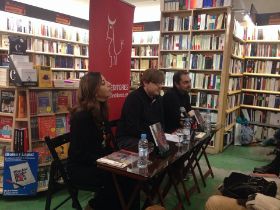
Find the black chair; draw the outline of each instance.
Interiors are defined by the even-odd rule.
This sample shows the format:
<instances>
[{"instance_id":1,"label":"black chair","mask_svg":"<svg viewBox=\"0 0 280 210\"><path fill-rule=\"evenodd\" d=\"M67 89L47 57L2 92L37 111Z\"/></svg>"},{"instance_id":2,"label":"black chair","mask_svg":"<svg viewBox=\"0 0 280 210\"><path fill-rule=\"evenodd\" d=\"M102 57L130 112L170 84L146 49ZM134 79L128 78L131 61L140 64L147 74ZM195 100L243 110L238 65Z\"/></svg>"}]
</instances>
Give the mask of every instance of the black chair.
<instances>
[{"instance_id":1,"label":"black chair","mask_svg":"<svg viewBox=\"0 0 280 210\"><path fill-rule=\"evenodd\" d=\"M206 187L206 183L205 180L210 174L214 179L214 174L212 169L207 155L206 150L211 140L215 133L214 131L213 131L208 138L206 138L203 142L199 151L197 155L195 165L194 163L194 168L197 167L198 167L199 171L204 187ZM199 162L200 161L203 156L205 160L208 168L206 172L204 173L202 173L201 168Z\"/></svg>"},{"instance_id":2,"label":"black chair","mask_svg":"<svg viewBox=\"0 0 280 210\"><path fill-rule=\"evenodd\" d=\"M61 178L63 181L63 185L67 190L69 194L69 196L63 201L54 208L52 209L57 209L60 207L69 200L72 199L72 207L79 210L83 210L79 202L78 197L78 190L90 191L95 192L99 189L97 187L93 189L90 185L89 188L88 188L77 186L72 183L69 175L67 171L67 159L61 160L56 150L56 148L58 148L64 144L70 142L70 133L66 133L66 134L61 135L51 139L48 136L44 138L49 149L53 159L50 169L50 176L48 186L47 196L45 206L45 210L50 210L51 204L52 196L57 190L57 186L62 184L61 183Z\"/></svg>"}]
</instances>

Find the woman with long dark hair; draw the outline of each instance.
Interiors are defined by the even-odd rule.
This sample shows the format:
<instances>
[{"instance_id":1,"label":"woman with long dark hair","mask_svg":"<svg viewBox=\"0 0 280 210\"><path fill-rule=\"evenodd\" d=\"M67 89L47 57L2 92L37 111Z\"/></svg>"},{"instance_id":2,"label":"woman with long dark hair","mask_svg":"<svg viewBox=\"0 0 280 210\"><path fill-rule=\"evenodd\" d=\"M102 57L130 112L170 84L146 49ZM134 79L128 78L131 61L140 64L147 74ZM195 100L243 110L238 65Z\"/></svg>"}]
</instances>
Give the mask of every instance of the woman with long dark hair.
<instances>
[{"instance_id":1,"label":"woman with long dark hair","mask_svg":"<svg viewBox=\"0 0 280 210\"><path fill-rule=\"evenodd\" d=\"M111 85L99 72L90 72L81 78L78 93L78 105L71 110L70 127L70 132L71 140L69 150L69 164L68 168L71 179L74 184L79 186L83 186L87 188L101 188L95 195L94 198L89 201L87 208L96 210L99 209L120 209L120 204L119 204L112 180L111 175L97 168L96 163L97 159L110 153L111 151L107 145L106 137L109 130L108 123L108 111L107 100L112 95L111 90ZM105 202L109 200L111 202Z\"/></svg>"}]
</instances>

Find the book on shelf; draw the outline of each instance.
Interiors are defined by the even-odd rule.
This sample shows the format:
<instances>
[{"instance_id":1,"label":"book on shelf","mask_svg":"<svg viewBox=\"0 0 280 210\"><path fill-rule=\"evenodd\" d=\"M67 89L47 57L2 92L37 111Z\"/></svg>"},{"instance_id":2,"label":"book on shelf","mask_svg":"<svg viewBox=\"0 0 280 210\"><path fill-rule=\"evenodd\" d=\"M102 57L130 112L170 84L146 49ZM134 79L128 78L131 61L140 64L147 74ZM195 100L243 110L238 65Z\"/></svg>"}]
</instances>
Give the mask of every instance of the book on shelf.
<instances>
[{"instance_id":1,"label":"book on shelf","mask_svg":"<svg viewBox=\"0 0 280 210\"><path fill-rule=\"evenodd\" d=\"M6 139L10 139L11 141L12 137L13 123L13 118L11 117L0 116L0 138Z\"/></svg>"},{"instance_id":2,"label":"book on shelf","mask_svg":"<svg viewBox=\"0 0 280 210\"><path fill-rule=\"evenodd\" d=\"M41 142L37 141L39 142L32 142L32 150L33 152L37 152L38 154L38 162L39 164L43 164L50 163L52 161L52 157L48 148L45 142Z\"/></svg>"},{"instance_id":3,"label":"book on shelf","mask_svg":"<svg viewBox=\"0 0 280 210\"><path fill-rule=\"evenodd\" d=\"M38 185L38 189L47 188L48 186L49 179L50 173L50 168L48 167L39 167L38 170L37 181Z\"/></svg>"},{"instance_id":4,"label":"book on shelf","mask_svg":"<svg viewBox=\"0 0 280 210\"><path fill-rule=\"evenodd\" d=\"M9 72L8 68L0 68L0 86L9 86ZM0 54L0 58L1 60L1 56ZM1 67L1 63L0 61L0 65Z\"/></svg>"},{"instance_id":5,"label":"book on shelf","mask_svg":"<svg viewBox=\"0 0 280 210\"><path fill-rule=\"evenodd\" d=\"M14 131L14 143L13 141L14 147L14 152L22 153L23 152L27 152L29 150L28 129L26 128L15 128Z\"/></svg>"},{"instance_id":6,"label":"book on shelf","mask_svg":"<svg viewBox=\"0 0 280 210\"><path fill-rule=\"evenodd\" d=\"M19 118L25 118L27 115L27 105L26 96L25 92L19 92L18 97L18 101L17 116Z\"/></svg>"},{"instance_id":7,"label":"book on shelf","mask_svg":"<svg viewBox=\"0 0 280 210\"><path fill-rule=\"evenodd\" d=\"M4 165L4 156L6 152L11 152L11 144L7 143L1 143L0 146L0 171L1 169Z\"/></svg>"},{"instance_id":8,"label":"book on shelf","mask_svg":"<svg viewBox=\"0 0 280 210\"><path fill-rule=\"evenodd\" d=\"M68 110L71 106L72 108L72 91L68 90L60 90L53 92L53 102L54 112L68 112Z\"/></svg>"},{"instance_id":9,"label":"book on shelf","mask_svg":"<svg viewBox=\"0 0 280 210\"><path fill-rule=\"evenodd\" d=\"M1 112L12 113L14 113L15 109L15 103L14 105L15 99L15 91L5 90L1 90Z\"/></svg>"},{"instance_id":10,"label":"book on shelf","mask_svg":"<svg viewBox=\"0 0 280 210\"><path fill-rule=\"evenodd\" d=\"M32 142L34 140L38 140L39 138L38 122L38 121L37 117L31 117L30 120L31 138Z\"/></svg>"},{"instance_id":11,"label":"book on shelf","mask_svg":"<svg viewBox=\"0 0 280 210\"><path fill-rule=\"evenodd\" d=\"M97 162L110 165L115 167L122 168L126 167L135 162L138 160L138 153L136 153L122 149L121 150L114 152L104 157L97 159Z\"/></svg>"},{"instance_id":12,"label":"book on shelf","mask_svg":"<svg viewBox=\"0 0 280 210\"><path fill-rule=\"evenodd\" d=\"M37 100L37 104L36 111L37 109L37 114L50 113L53 111L52 106L52 91L39 91L37 92L36 93Z\"/></svg>"},{"instance_id":13,"label":"book on shelf","mask_svg":"<svg viewBox=\"0 0 280 210\"><path fill-rule=\"evenodd\" d=\"M62 135L62 134L66 133L66 116L64 115L60 115L56 116L56 136Z\"/></svg>"},{"instance_id":14,"label":"book on shelf","mask_svg":"<svg viewBox=\"0 0 280 210\"><path fill-rule=\"evenodd\" d=\"M9 42L8 35L4 34L3 34L1 35L0 36L0 47L4 49L8 49L9 47Z\"/></svg>"},{"instance_id":15,"label":"book on shelf","mask_svg":"<svg viewBox=\"0 0 280 210\"><path fill-rule=\"evenodd\" d=\"M44 140L45 136L49 136L50 138L54 138L56 135L56 117L54 116L45 116L43 117L38 117L38 122L39 138L40 140Z\"/></svg>"},{"instance_id":16,"label":"book on shelf","mask_svg":"<svg viewBox=\"0 0 280 210\"><path fill-rule=\"evenodd\" d=\"M38 86L41 87L52 87L52 71L50 67L48 66L42 66L38 65L36 66L35 67L35 68L38 72L37 71L38 75Z\"/></svg>"}]
</instances>

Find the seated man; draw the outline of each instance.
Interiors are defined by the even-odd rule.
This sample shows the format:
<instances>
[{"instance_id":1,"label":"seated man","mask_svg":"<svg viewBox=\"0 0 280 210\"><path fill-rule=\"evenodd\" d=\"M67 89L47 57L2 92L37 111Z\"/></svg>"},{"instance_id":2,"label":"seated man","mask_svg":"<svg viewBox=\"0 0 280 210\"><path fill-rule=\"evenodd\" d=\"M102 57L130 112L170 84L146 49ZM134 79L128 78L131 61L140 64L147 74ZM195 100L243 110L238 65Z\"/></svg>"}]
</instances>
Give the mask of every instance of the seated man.
<instances>
[{"instance_id":1,"label":"seated man","mask_svg":"<svg viewBox=\"0 0 280 210\"><path fill-rule=\"evenodd\" d=\"M179 71L174 74L173 79L173 87L166 92L163 97L164 110L165 118L165 129L167 133L171 133L182 126L180 123L181 117L182 107L184 108L184 113L182 113L182 114L187 115L188 112L191 111L190 98L188 94L188 90L189 92L191 88L191 80L187 71Z\"/></svg>"},{"instance_id":2,"label":"seated man","mask_svg":"<svg viewBox=\"0 0 280 210\"><path fill-rule=\"evenodd\" d=\"M148 141L153 141L153 138L149 128L150 125L160 122L164 129L164 121L162 101L160 94L164 80L164 75L161 71L153 69L147 69L143 74L141 78L141 86L136 90L130 93L127 97L123 106L120 121L118 124L116 134L118 147L122 148L129 147L138 145L138 142L142 133L147 134Z\"/></svg>"}]
</instances>

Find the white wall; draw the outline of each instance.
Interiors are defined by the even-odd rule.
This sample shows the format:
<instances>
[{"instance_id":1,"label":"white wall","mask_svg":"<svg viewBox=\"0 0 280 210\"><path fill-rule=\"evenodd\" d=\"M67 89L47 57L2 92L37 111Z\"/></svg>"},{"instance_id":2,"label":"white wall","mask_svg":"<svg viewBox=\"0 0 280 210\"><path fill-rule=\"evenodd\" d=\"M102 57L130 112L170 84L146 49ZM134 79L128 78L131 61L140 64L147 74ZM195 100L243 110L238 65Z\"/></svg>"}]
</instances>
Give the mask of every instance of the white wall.
<instances>
[{"instance_id":1,"label":"white wall","mask_svg":"<svg viewBox=\"0 0 280 210\"><path fill-rule=\"evenodd\" d=\"M141 22L159 21L160 21L160 6L159 2L157 2L151 1L153 2L137 3L132 3L136 6L134 16L134 23Z\"/></svg>"},{"instance_id":2,"label":"white wall","mask_svg":"<svg viewBox=\"0 0 280 210\"><path fill-rule=\"evenodd\" d=\"M91 0L16 0L16 1L35 6L62 13L88 20L89 18L89 1ZM135 5L136 6L135 11L134 18L134 22L140 22L159 21L160 19L160 8L159 1L148 1L135 3L135 1L125 0L128 2Z\"/></svg>"},{"instance_id":3,"label":"white wall","mask_svg":"<svg viewBox=\"0 0 280 210\"><path fill-rule=\"evenodd\" d=\"M88 20L89 18L89 0L16 0L16 1L34 6L61 13L77 17Z\"/></svg>"}]
</instances>

